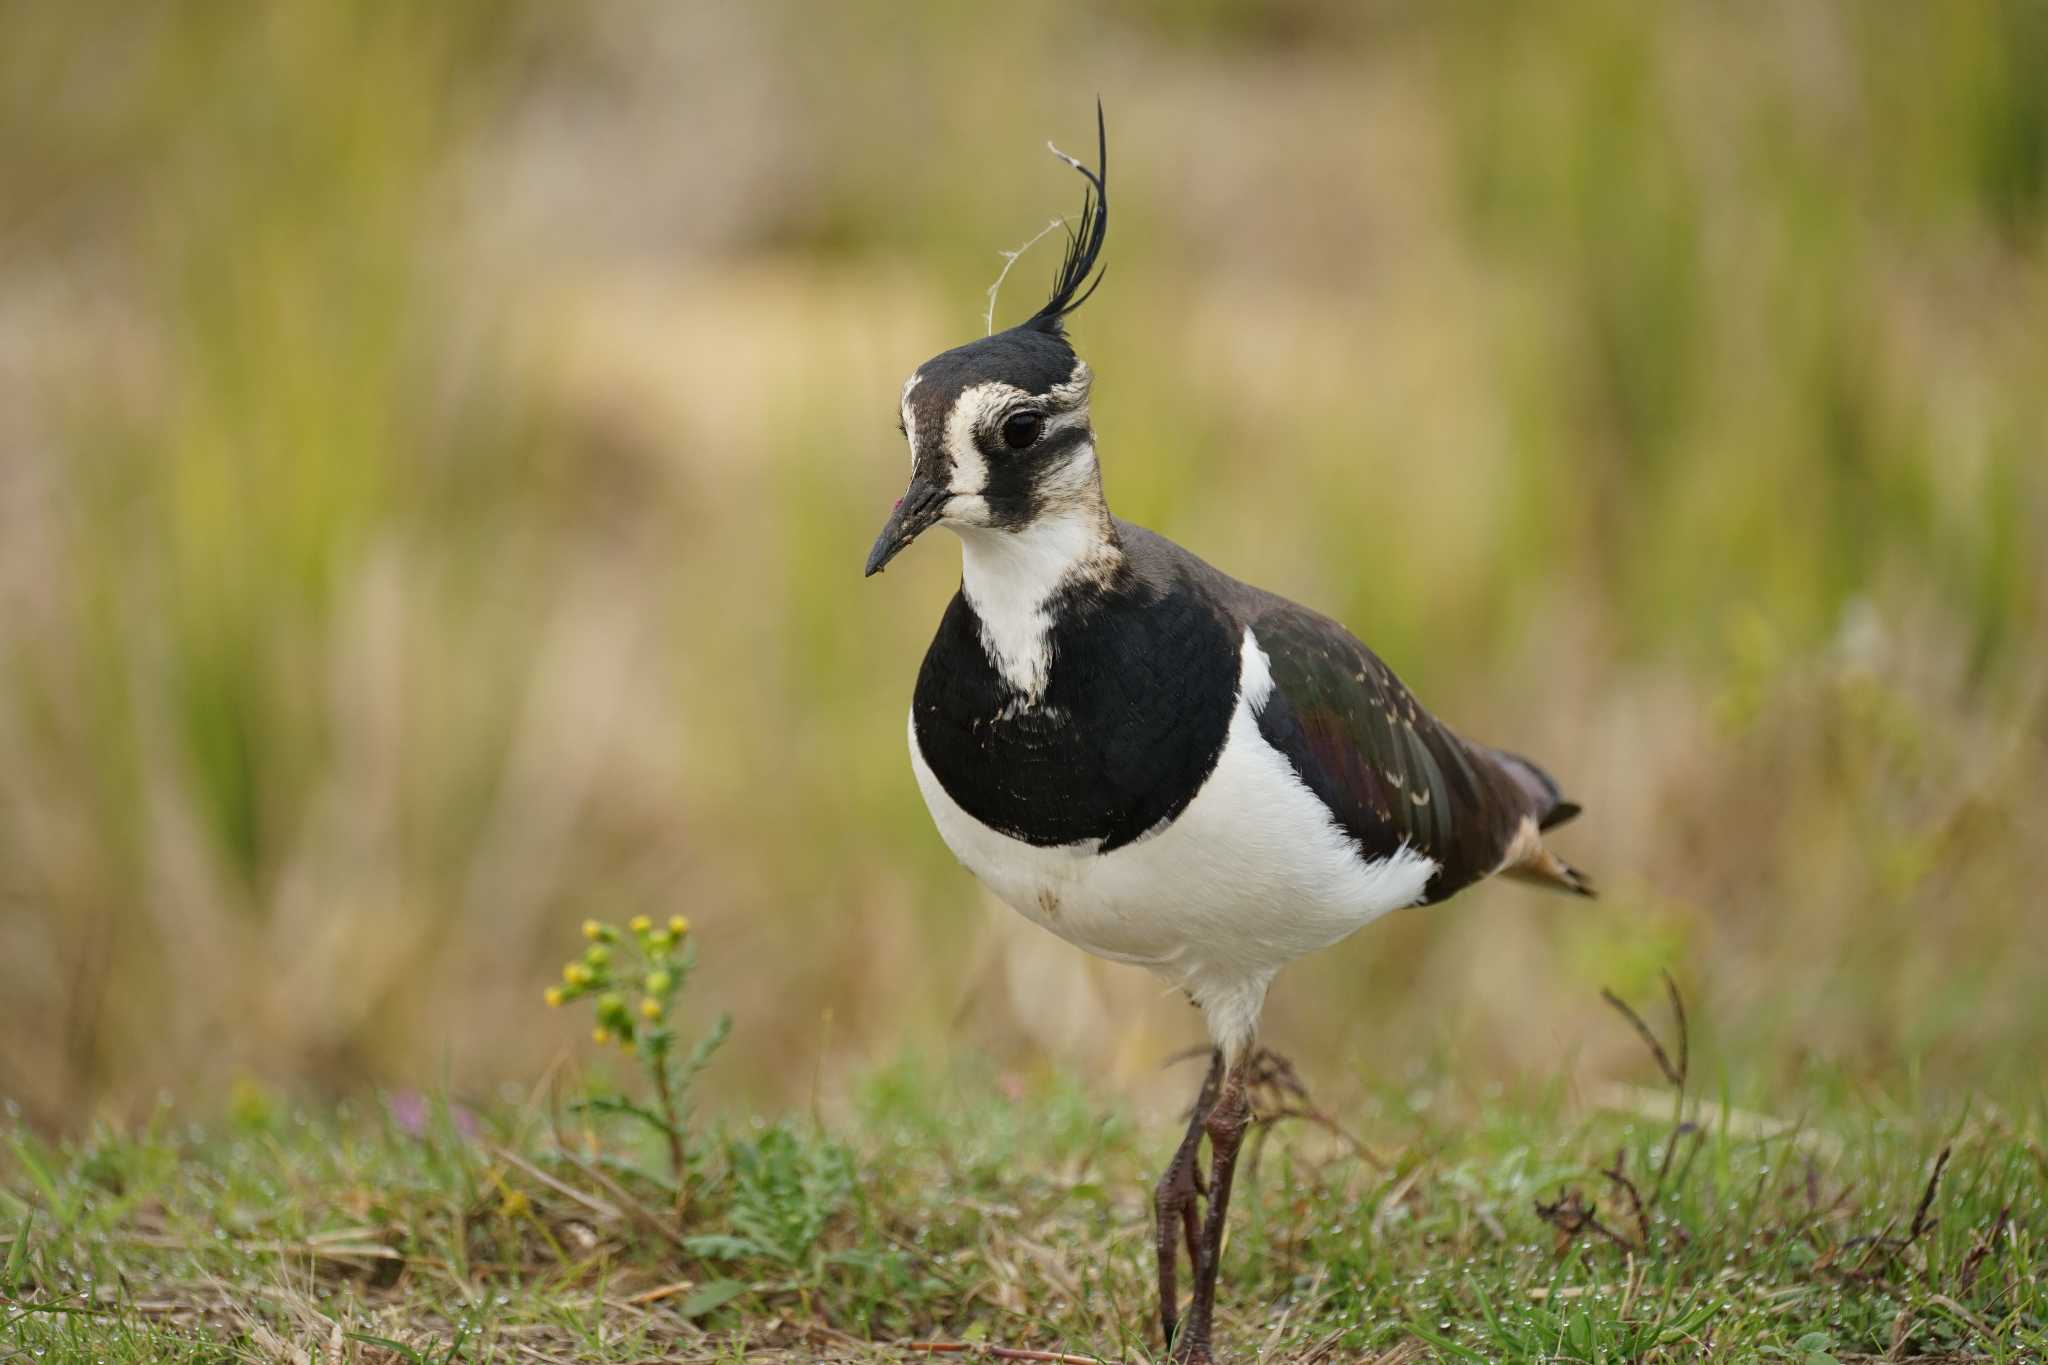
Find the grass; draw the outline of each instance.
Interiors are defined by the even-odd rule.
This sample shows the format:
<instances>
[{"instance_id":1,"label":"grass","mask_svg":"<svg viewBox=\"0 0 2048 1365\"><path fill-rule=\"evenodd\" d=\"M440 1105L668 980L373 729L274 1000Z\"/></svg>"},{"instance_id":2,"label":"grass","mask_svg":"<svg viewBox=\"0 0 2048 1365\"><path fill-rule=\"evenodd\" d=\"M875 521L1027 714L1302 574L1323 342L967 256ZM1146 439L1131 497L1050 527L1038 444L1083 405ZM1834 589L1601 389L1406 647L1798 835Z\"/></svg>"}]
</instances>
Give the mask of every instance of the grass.
<instances>
[{"instance_id":1,"label":"grass","mask_svg":"<svg viewBox=\"0 0 2048 1365\"><path fill-rule=\"evenodd\" d=\"M0 812L0 1088L44 1126L143 1115L165 1087L201 1109L243 1074L282 1088L490 1087L574 1036L526 1007L576 920L685 913L777 979L772 1008L753 970L704 982L744 1061L714 1078L727 1104L802 1104L819 1035L828 1091L916 1039L1113 1070L1119 1089L1186 1036L1187 1013L1139 975L1062 966L1074 989L933 990L1007 949L931 828L905 762L901 719L917 661L959 568L942 536L868 583L856 569L904 470L890 411L909 368L976 333L997 254L1074 204L1074 179L1041 144L1085 145L1097 91L1108 105L1116 201L1108 283L1080 316L1112 504L1234 572L1342 617L1459 728L1541 758L1588 809L1566 842L1607 898L1570 916L1507 890L1387 923L1290 974L1273 1007L1304 1061L1455 1049L1474 1074L1513 1077L1586 1034L1594 986L1682 968L1736 1053L1796 1077L1802 1056L1979 1081L2048 1049L2036 929L2048 684L2048 97L2048 27L2038 0L1754 7L1577 0L1545 7L1048 3L991 27L955 6L411 4L286 0L244 15L80 0L0 14ZM1045 245L1010 274L1007 317L1043 285ZM1122 1058L1067 1045L1068 1035L1135 1040Z\"/></svg>"},{"instance_id":2,"label":"grass","mask_svg":"<svg viewBox=\"0 0 2048 1365\"><path fill-rule=\"evenodd\" d=\"M545 1091L480 1113L409 1094L309 1113L249 1091L217 1126L188 1125L164 1111L144 1127L47 1143L18 1128L0 1146L0 1350L19 1360L403 1362L902 1359L911 1340L1153 1360L1149 1187L1174 1137L1057 1075L1026 1082L981 1063L942 1071L906 1060L871 1076L838 1120L736 1123L698 1135L703 1170L683 1223L675 1224L661 1146L612 1147ZM1230 1358L1299 1361L2037 1360L2048 1347L2048 1165L2039 1092L2019 1107L1935 1107L1814 1076L1797 1117L1770 1117L1670 1089L1622 1088L1588 1101L1562 1082L1503 1093L1447 1083L1374 1092L1345 1118L1364 1146L1294 1120L1257 1130L1226 1253L1218 1345Z\"/></svg>"}]
</instances>

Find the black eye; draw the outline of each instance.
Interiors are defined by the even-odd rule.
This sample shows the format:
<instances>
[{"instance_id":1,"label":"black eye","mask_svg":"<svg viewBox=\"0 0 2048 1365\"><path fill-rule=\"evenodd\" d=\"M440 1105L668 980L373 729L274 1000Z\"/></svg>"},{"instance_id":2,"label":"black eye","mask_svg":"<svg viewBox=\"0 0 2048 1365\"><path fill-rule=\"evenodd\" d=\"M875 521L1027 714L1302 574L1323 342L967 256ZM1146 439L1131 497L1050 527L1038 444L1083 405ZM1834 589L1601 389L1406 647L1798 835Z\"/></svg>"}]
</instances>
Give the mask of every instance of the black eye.
<instances>
[{"instance_id":1,"label":"black eye","mask_svg":"<svg viewBox=\"0 0 2048 1365\"><path fill-rule=\"evenodd\" d=\"M1000 433L1005 445L1014 450L1021 450L1033 444L1041 433L1044 420L1042 414L1028 409L1011 414L1004 422Z\"/></svg>"}]
</instances>

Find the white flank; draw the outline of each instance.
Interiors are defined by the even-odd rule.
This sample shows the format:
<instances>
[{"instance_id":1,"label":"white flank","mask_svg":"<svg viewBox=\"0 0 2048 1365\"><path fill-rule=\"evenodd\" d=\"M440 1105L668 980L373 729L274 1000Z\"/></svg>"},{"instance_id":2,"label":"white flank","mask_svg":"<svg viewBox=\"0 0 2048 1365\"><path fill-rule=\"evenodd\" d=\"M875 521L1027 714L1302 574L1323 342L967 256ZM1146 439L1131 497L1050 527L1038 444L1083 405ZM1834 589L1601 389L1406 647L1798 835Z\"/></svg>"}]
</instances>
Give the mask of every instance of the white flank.
<instances>
[{"instance_id":1,"label":"white flank","mask_svg":"<svg viewBox=\"0 0 2048 1365\"><path fill-rule=\"evenodd\" d=\"M1035 847L991 829L964 812L943 789L920 752L913 717L909 741L917 780L941 835L962 863L1007 903L1041 926L1100 957L1146 966L1187 991L1202 1008L1213 1040L1233 1059L1250 1043L1271 977L1295 958L1338 941L1383 914L1418 901L1437 864L1410 848L1369 862L1257 728L1257 711L1271 694L1269 660L1248 629L1242 645L1238 701L1221 755L1209 779L1177 819L1130 845L1100 855L1094 842L1051 848Z\"/></svg>"}]
</instances>

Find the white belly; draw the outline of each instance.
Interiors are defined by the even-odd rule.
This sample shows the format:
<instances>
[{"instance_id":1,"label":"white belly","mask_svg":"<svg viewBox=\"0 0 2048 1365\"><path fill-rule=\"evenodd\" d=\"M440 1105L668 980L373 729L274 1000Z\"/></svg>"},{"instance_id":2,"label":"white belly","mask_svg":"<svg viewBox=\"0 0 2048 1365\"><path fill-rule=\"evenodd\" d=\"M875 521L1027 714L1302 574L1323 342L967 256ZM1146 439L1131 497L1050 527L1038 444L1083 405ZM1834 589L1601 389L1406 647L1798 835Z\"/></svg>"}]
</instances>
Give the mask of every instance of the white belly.
<instances>
[{"instance_id":1,"label":"white belly","mask_svg":"<svg viewBox=\"0 0 2048 1365\"><path fill-rule=\"evenodd\" d=\"M1247 630L1238 703L1215 769L1192 801L1173 822L1105 855L1094 841L1057 847L1036 847L984 825L957 806L920 753L913 717L909 742L917 780L940 833L960 861L1006 903L1053 933L1098 956L1148 967L1187 989L1206 1010L1219 1041L1249 1030L1272 974L1297 957L1330 945L1390 910L1416 903L1437 864L1407 847L1391 857L1368 862L1257 726L1257 711L1272 687L1265 656Z\"/></svg>"}]
</instances>

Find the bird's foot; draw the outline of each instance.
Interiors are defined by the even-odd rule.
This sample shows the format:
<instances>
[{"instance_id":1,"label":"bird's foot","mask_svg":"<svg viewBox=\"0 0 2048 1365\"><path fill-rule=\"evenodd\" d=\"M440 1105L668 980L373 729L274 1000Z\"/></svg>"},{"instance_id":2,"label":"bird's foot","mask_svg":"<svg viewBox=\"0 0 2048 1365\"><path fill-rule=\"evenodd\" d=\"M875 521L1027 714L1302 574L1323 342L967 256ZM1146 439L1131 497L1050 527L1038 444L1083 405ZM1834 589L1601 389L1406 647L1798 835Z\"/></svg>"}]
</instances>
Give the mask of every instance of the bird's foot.
<instances>
[{"instance_id":1,"label":"bird's foot","mask_svg":"<svg viewBox=\"0 0 2048 1365\"><path fill-rule=\"evenodd\" d=\"M1291 1061L1280 1053L1262 1046L1254 1050L1247 1059L1246 1089L1252 1101L1252 1125L1263 1127L1288 1119L1301 1119L1324 1129L1339 1139L1357 1155L1375 1166L1383 1167L1387 1164L1347 1130L1313 1099Z\"/></svg>"},{"instance_id":2,"label":"bird's foot","mask_svg":"<svg viewBox=\"0 0 2048 1365\"><path fill-rule=\"evenodd\" d=\"M1254 1050L1246 1064L1245 1085L1252 1099L1255 1116L1295 1107L1313 1108L1313 1102L1293 1063L1285 1056L1270 1048L1262 1046Z\"/></svg>"}]
</instances>

